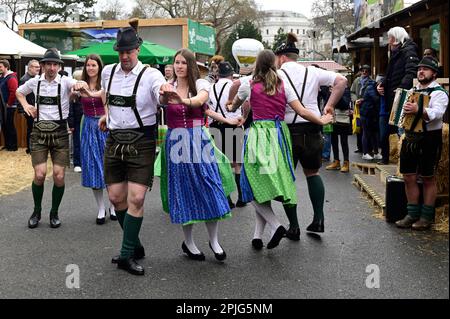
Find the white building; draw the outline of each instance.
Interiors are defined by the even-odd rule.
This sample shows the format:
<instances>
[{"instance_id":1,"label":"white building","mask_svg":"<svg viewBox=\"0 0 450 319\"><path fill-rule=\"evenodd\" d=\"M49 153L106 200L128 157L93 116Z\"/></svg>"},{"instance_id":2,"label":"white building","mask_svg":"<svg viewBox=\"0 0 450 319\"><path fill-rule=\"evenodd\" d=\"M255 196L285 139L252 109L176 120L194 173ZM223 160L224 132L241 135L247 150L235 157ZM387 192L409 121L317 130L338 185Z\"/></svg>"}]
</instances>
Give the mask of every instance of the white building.
<instances>
[{"instance_id":1,"label":"white building","mask_svg":"<svg viewBox=\"0 0 450 319\"><path fill-rule=\"evenodd\" d=\"M313 41L308 35L309 34L308 30L312 29L311 22L307 17L302 14L289 11L273 10L264 11L264 19L260 28L263 41L267 42L271 47L274 41L274 38L280 28L282 28L285 33L291 32L297 35L299 41L296 46L301 50L299 54L301 58L309 58Z\"/></svg>"}]
</instances>

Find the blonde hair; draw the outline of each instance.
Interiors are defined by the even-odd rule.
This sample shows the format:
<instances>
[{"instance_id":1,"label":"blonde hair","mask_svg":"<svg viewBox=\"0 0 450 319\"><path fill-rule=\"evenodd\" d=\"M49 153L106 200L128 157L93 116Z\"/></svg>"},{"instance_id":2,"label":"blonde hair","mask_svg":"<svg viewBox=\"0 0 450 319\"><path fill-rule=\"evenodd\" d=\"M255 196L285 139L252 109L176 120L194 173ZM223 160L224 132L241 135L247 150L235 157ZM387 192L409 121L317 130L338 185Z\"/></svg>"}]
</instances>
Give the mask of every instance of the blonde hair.
<instances>
[{"instance_id":1,"label":"blonde hair","mask_svg":"<svg viewBox=\"0 0 450 319\"><path fill-rule=\"evenodd\" d=\"M264 91L267 95L272 96L276 94L282 82L281 78L278 76L275 64L275 54L270 50L267 49L260 52L257 57L253 79L255 83L263 83L264 87Z\"/></svg>"},{"instance_id":2,"label":"blonde hair","mask_svg":"<svg viewBox=\"0 0 450 319\"><path fill-rule=\"evenodd\" d=\"M73 72L72 77L74 79L79 81L81 80L83 71L81 70L77 70Z\"/></svg>"}]
</instances>

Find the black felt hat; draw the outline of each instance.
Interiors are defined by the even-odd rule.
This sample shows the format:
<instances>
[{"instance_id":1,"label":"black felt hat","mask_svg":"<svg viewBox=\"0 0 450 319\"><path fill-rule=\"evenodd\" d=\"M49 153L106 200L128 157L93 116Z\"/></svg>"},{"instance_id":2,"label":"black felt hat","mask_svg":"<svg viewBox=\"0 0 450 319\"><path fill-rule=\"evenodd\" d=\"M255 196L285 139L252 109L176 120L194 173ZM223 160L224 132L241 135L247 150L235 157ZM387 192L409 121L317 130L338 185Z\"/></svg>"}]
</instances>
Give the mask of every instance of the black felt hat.
<instances>
[{"instance_id":1,"label":"black felt hat","mask_svg":"<svg viewBox=\"0 0 450 319\"><path fill-rule=\"evenodd\" d=\"M436 72L440 71L439 70L439 66L438 62L434 57L426 56L427 57L423 57L421 61L419 62L418 67L426 67L431 69Z\"/></svg>"},{"instance_id":2,"label":"black felt hat","mask_svg":"<svg viewBox=\"0 0 450 319\"><path fill-rule=\"evenodd\" d=\"M117 40L113 48L116 51L128 51L139 48L143 41L139 36L137 32L138 23L138 19L134 19L129 21L130 27L120 28L117 34Z\"/></svg>"},{"instance_id":3,"label":"black felt hat","mask_svg":"<svg viewBox=\"0 0 450 319\"><path fill-rule=\"evenodd\" d=\"M274 53L277 55L282 55L288 53L300 54L299 53L299 49L296 47L295 42L298 42L296 35L292 33L288 33L287 38L285 43L283 43L277 48L276 49Z\"/></svg>"},{"instance_id":4,"label":"black felt hat","mask_svg":"<svg viewBox=\"0 0 450 319\"><path fill-rule=\"evenodd\" d=\"M40 61L40 63L51 62L62 64L64 63L61 59L60 55L57 50L56 48L50 48L45 52L43 57Z\"/></svg>"},{"instance_id":5,"label":"black felt hat","mask_svg":"<svg viewBox=\"0 0 450 319\"><path fill-rule=\"evenodd\" d=\"M231 76L234 72L234 70L230 63L226 61L222 62L221 61L218 65L218 76L221 77L226 77Z\"/></svg>"}]
</instances>

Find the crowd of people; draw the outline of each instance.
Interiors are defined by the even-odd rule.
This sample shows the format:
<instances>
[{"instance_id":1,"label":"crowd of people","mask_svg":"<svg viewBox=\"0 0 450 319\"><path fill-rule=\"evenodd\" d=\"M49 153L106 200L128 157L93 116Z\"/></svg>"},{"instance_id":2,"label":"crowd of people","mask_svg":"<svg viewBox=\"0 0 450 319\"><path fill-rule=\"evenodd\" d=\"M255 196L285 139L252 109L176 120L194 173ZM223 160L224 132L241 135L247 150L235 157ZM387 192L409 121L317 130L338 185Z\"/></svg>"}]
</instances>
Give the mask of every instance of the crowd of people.
<instances>
[{"instance_id":1,"label":"crowd of people","mask_svg":"<svg viewBox=\"0 0 450 319\"><path fill-rule=\"evenodd\" d=\"M254 249L274 249L284 237L294 241L301 239L297 214L296 167L300 163L307 182L309 196L313 209L313 218L306 231L320 233L325 231L324 199L325 187L319 172L324 158L324 125L333 124L329 137L334 160L326 169L349 173L349 156L348 137L352 132L352 114L357 107L362 121L359 147L365 160L379 160L383 165L388 163L389 150L385 140L396 129L387 120L392 106L395 88L412 89L412 79L417 76L419 83L415 90L431 95L430 105L426 110L413 101L405 104L405 113L419 114L428 129L421 135L406 129L400 160L400 171L404 174L408 201L408 216L396 223L400 227L428 230L434 217L434 203L436 196L434 170L442 142L442 116L448 104L448 94L435 81L439 68L437 60L427 54L419 63L414 44L400 28L393 28L388 32L391 56L386 75L373 80L370 76L370 65L362 65L360 74L349 88L345 76L313 66L307 67L297 63L299 51L295 34L289 34L285 42L275 50L260 50L251 73L233 81L234 70L229 62L216 56L210 65L210 72L206 78L201 78L194 53L187 49L176 51L173 64L165 66L164 73L138 61L142 41L137 31L137 20L132 20L130 26L119 29L114 50L118 52L119 63L105 66L98 55L88 55L78 80L58 73L63 63L56 49L49 49L40 61L30 60L26 74L18 81L6 60L0 60L2 96L10 119L19 104L27 119L29 140L27 146L35 173L31 190L35 206L27 225L33 229L40 223L48 154L53 164L52 206L50 212L50 226L55 229L61 225L58 213L65 187L65 168L69 166L69 130L79 137L79 159L73 161L81 175L81 185L92 189L98 209L96 224L104 225L107 215L103 189L108 192L110 220L117 220L123 231L120 253L112 259L112 263L134 275L144 275L144 268L137 262L145 256L145 249L139 238L144 212L145 194L152 188L154 175L160 177L162 208L168 214L172 223L180 225L184 236L181 249L191 260L204 261L206 256L195 243L193 232L194 225L204 222L209 236L209 245L216 259L223 262L227 256L219 240L219 223L231 217L232 209L252 204L255 210L255 228L251 243ZM157 127L162 110L168 129L160 152L156 152ZM17 150L17 139L7 119L4 130L7 151ZM273 201L281 202L289 222L289 227L282 226L271 205ZM419 205L417 179L419 175L424 181L424 204ZM263 234L267 224L271 239L264 245ZM343 155L343 166L340 162L339 139ZM237 189L237 199L235 203L231 196ZM415 142L415 148L407 147Z\"/></svg>"}]
</instances>

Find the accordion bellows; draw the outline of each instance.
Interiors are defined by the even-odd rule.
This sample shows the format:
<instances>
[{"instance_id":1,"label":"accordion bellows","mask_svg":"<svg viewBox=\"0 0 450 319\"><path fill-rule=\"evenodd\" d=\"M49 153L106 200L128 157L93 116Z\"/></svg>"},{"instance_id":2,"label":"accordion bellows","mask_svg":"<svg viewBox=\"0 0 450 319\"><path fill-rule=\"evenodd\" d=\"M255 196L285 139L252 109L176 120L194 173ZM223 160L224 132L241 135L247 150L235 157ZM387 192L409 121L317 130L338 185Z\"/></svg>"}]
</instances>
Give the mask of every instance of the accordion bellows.
<instances>
[{"instance_id":1,"label":"accordion bellows","mask_svg":"<svg viewBox=\"0 0 450 319\"><path fill-rule=\"evenodd\" d=\"M415 89L408 90L398 88L396 92L393 103L389 120L389 124L397 126L402 128L406 130L410 130L416 116L416 114L407 114L403 112L403 106L408 102L414 102L418 103L419 107L422 106L425 110L429 105L430 96L428 95L413 91ZM424 132L423 121L422 117L418 122L416 126L413 131L416 132Z\"/></svg>"}]
</instances>

